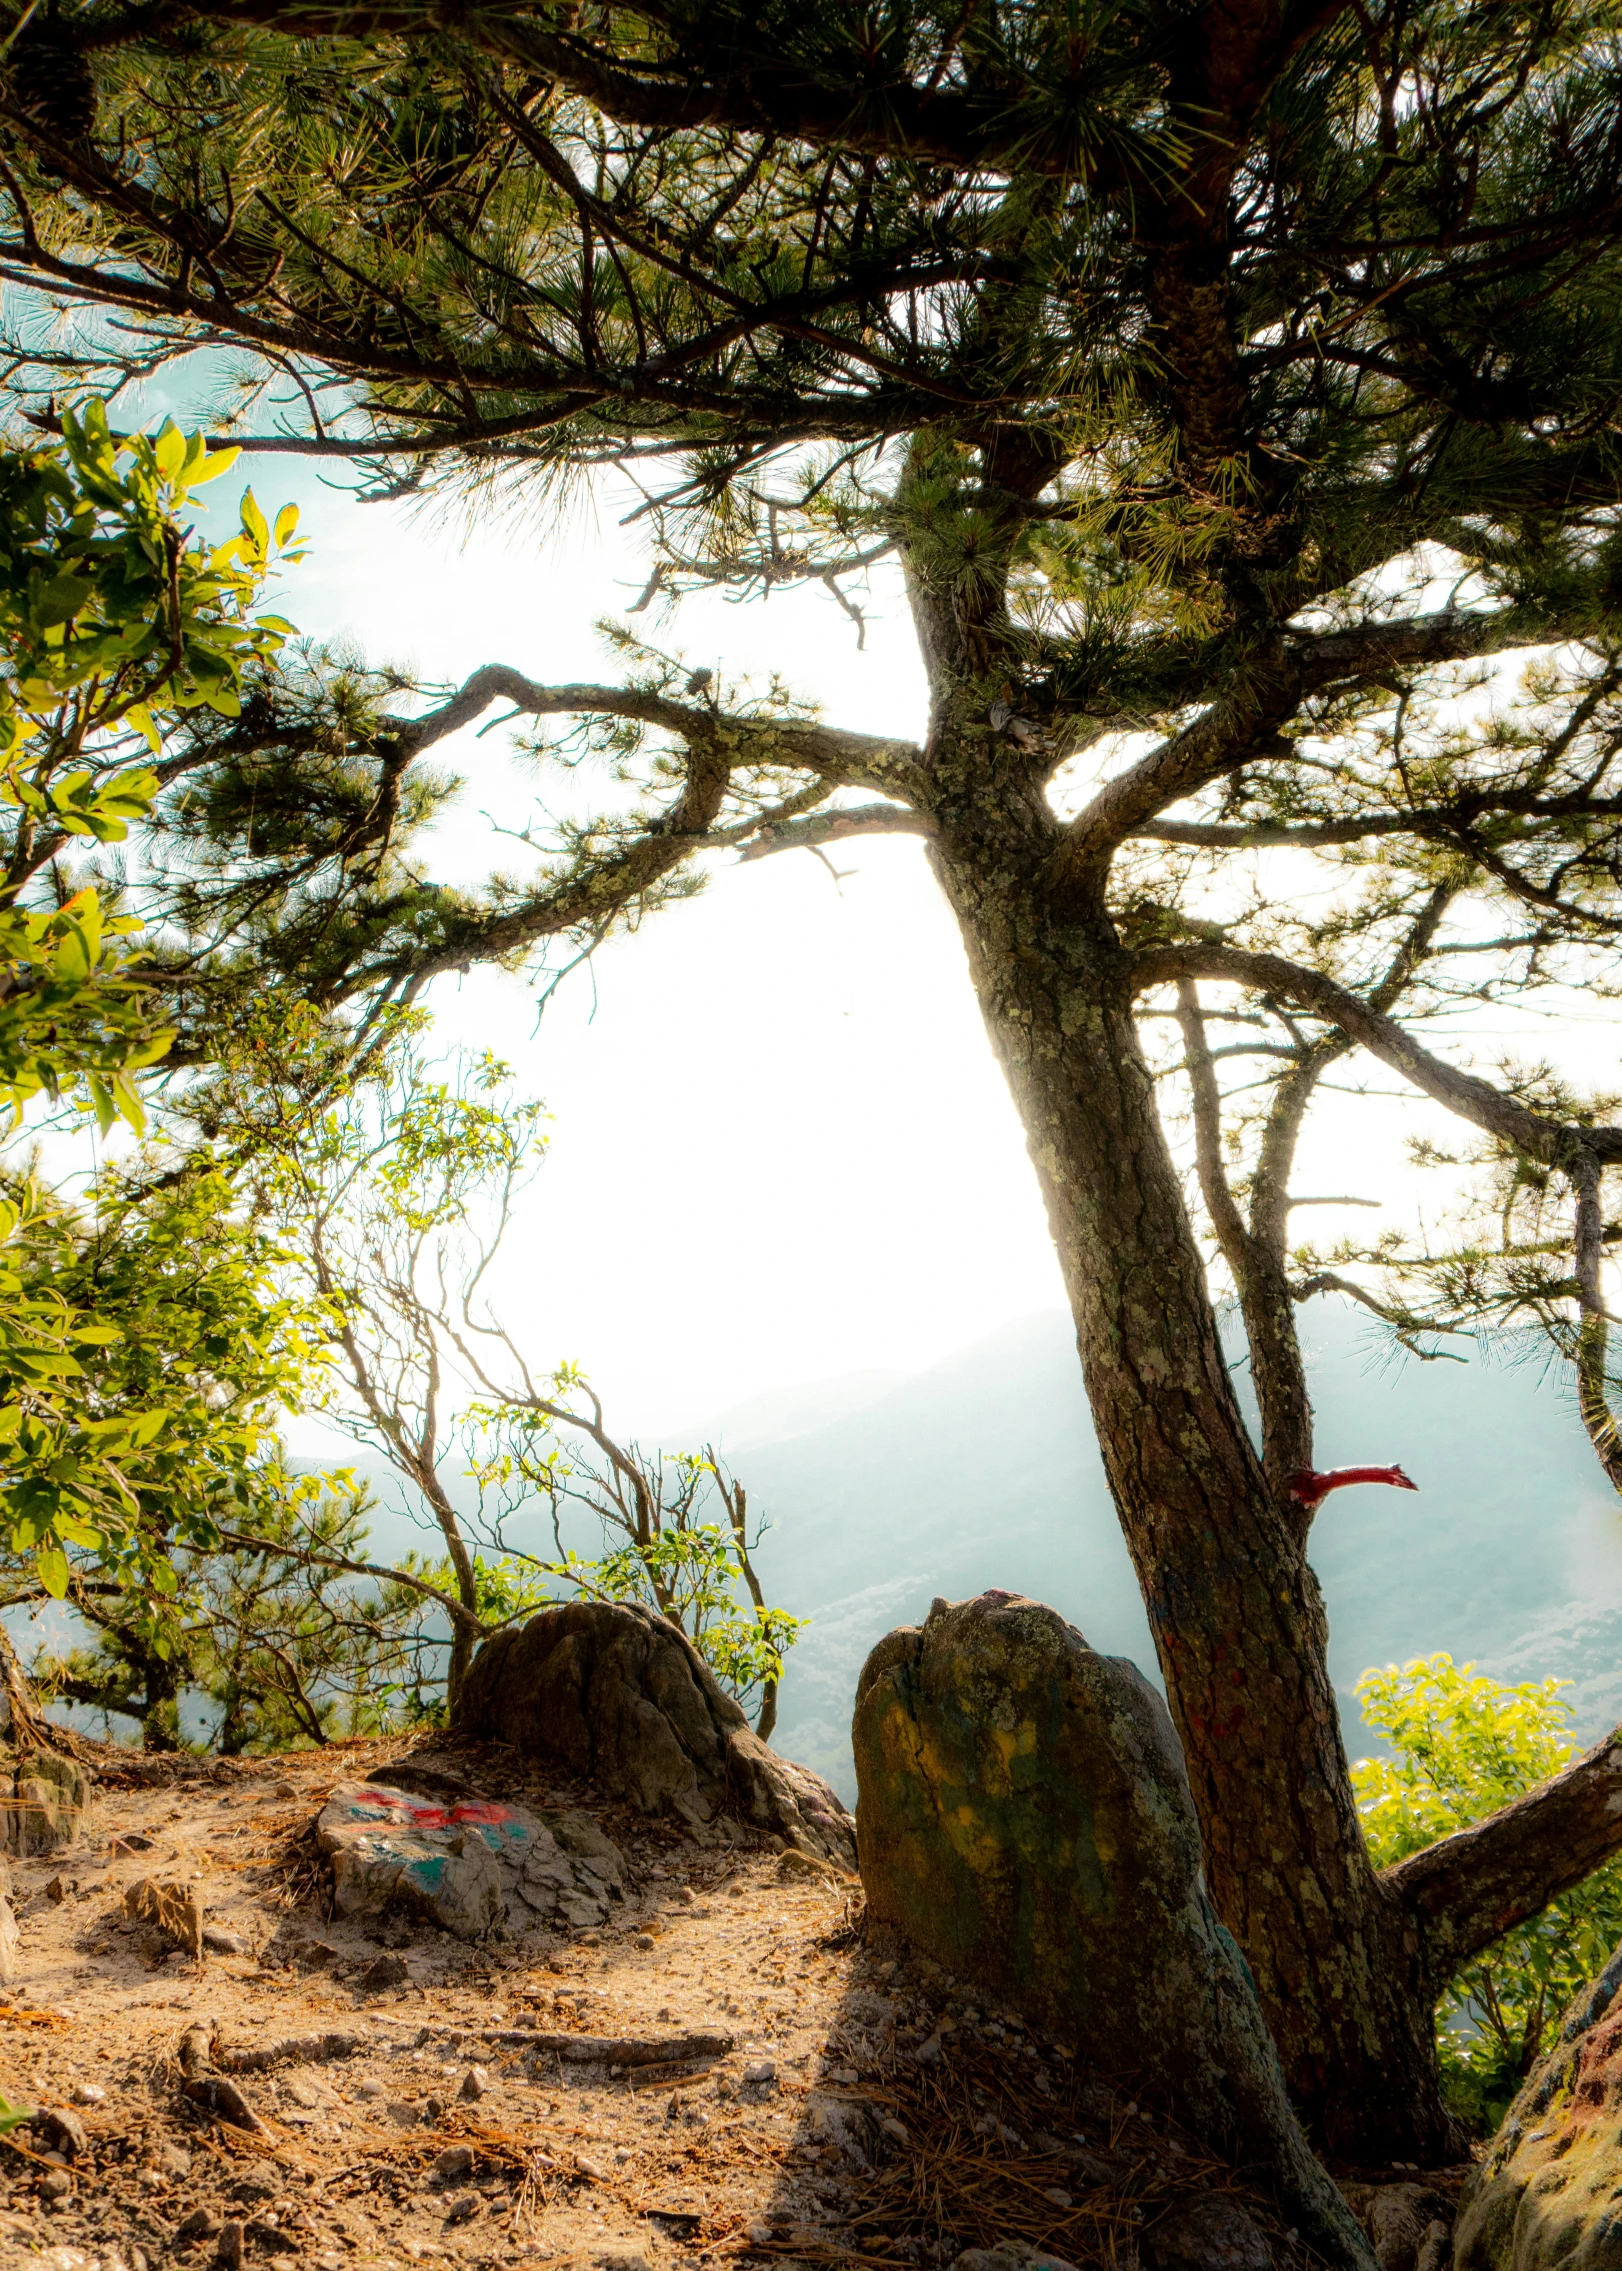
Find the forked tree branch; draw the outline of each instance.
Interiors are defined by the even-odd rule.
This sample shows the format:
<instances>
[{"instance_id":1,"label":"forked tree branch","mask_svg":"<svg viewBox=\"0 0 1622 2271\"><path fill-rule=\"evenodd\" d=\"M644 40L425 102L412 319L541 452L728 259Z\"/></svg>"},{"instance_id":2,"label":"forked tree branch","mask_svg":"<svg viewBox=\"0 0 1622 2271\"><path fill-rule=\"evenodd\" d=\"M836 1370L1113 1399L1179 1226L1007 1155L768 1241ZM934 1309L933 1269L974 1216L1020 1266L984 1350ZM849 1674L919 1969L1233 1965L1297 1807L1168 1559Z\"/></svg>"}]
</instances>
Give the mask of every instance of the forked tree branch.
<instances>
[{"instance_id":1,"label":"forked tree branch","mask_svg":"<svg viewBox=\"0 0 1622 2271\"><path fill-rule=\"evenodd\" d=\"M1135 991L1192 978L1232 982L1322 1017L1447 1109L1526 1156L1557 1166L1573 1165L1585 1155L1602 1164L1622 1163L1622 1127L1579 1127L1552 1120L1475 1075L1447 1064L1418 1043L1401 1025L1325 975L1280 956L1212 943L1194 943L1141 951L1134 959L1132 981Z\"/></svg>"},{"instance_id":2,"label":"forked tree branch","mask_svg":"<svg viewBox=\"0 0 1622 2271\"><path fill-rule=\"evenodd\" d=\"M546 686L501 663L479 668L445 701L419 719L386 718L380 722L383 744L408 760L470 723L499 699L528 716L607 716L642 723L674 734L691 748L725 752L730 765L773 764L816 772L833 783L873 788L886 793L918 790L923 753L909 741L824 726L815 722L724 712L648 689L583 682Z\"/></svg>"}]
</instances>

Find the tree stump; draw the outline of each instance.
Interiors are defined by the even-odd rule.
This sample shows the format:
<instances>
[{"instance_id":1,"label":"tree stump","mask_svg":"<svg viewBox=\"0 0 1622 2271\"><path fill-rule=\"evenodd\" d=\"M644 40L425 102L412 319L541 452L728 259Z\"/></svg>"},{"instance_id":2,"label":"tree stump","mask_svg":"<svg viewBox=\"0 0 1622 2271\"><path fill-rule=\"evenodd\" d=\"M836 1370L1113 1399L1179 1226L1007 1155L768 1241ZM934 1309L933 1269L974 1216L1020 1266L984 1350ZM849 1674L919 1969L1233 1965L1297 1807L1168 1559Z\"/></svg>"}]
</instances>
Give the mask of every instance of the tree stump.
<instances>
[{"instance_id":1,"label":"tree stump","mask_svg":"<svg viewBox=\"0 0 1622 2271\"><path fill-rule=\"evenodd\" d=\"M1178 1742L1163 1701L1129 1661L1100 1656L1053 1609L996 1591L954 1606L937 1600L924 1626L894 1631L875 1647L860 1676L854 1724L860 1864L870 1910L951 1971L994 1997L1272 2187L1282 2209L1330 2262L1368 2268L1373 2258L1348 2208L1310 2151L1286 2097L1281 2071L1241 1955L1212 1910L1202 1879L1198 1828Z\"/></svg>"},{"instance_id":2,"label":"tree stump","mask_svg":"<svg viewBox=\"0 0 1622 2271\"><path fill-rule=\"evenodd\" d=\"M753 1733L741 1708L726 1695L692 1643L673 1622L640 1605L576 1601L485 1641L469 1669L454 1715L457 1731L545 1758L650 1814L674 1814L702 1836L724 1835L731 1820L850 1870L855 1864L853 1824L839 1798L818 1775L781 1757Z\"/></svg>"}]
</instances>

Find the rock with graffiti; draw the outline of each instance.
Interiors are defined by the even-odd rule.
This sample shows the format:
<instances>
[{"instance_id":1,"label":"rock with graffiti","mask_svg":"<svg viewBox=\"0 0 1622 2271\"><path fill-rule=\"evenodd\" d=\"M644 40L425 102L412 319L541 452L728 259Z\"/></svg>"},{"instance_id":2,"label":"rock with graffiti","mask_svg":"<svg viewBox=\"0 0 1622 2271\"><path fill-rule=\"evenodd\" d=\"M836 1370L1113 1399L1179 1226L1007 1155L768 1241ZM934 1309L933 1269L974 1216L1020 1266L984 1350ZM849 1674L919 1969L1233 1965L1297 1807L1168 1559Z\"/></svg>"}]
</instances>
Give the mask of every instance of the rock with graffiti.
<instances>
[{"instance_id":1,"label":"rock with graffiti","mask_svg":"<svg viewBox=\"0 0 1622 2271\"><path fill-rule=\"evenodd\" d=\"M473 1798L430 1800L378 1783L346 1783L335 1789L316 1822L318 1843L333 1865L336 1905L345 1914L375 1914L394 1907L410 1910L461 1939L473 1939L540 1926L576 1930L602 1923L625 1891L625 1865L620 1852L589 1817L577 1811L545 1816L519 1806Z\"/></svg>"}]
</instances>

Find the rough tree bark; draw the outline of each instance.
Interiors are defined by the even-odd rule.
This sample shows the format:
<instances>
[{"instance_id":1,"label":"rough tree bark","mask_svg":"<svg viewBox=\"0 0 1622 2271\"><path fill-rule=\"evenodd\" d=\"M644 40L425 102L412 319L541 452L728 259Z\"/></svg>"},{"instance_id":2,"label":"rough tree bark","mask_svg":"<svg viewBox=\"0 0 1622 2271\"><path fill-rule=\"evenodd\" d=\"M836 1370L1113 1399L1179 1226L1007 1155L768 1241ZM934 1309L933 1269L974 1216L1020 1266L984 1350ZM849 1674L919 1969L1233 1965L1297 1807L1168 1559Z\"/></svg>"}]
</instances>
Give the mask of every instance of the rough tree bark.
<instances>
[{"instance_id":1,"label":"rough tree bark","mask_svg":"<svg viewBox=\"0 0 1622 2271\"><path fill-rule=\"evenodd\" d=\"M1268 1462L1253 1447L1234 1393L1197 1243L1132 1010L1142 959L1123 946L1105 908L1104 879L1055 872L1053 828L1034 767L1028 794L988 757L983 675L995 659L995 613L974 625L913 576L911 598L933 691L931 860L960 927L978 1003L1021 1116L1063 1271L1103 1460L1146 1604L1202 1827L1210 1892L1248 1959L1295 2100L1322 2147L1353 2162L1439 2161L1460 2150L1460 2132L1442 2102L1432 2031L1435 1998L1452 1969L1617 1848L1622 1746L1428 1857L1382 1876L1370 1862L1359 1825L1327 1656L1327 1616L1306 1552L1312 1512L1290 1497L1286 1476L1311 1462L1311 1411L1284 1270L1284 1182L1312 1082L1352 1039L1324 1043L1275 1106L1273 1174L1249 1226L1222 1212L1220 1161L1201 1159L1223 1243L1243 1241L1235 1273L1259 1370ZM1372 1004L1382 1013L1402 984L1401 956Z\"/></svg>"}]
</instances>

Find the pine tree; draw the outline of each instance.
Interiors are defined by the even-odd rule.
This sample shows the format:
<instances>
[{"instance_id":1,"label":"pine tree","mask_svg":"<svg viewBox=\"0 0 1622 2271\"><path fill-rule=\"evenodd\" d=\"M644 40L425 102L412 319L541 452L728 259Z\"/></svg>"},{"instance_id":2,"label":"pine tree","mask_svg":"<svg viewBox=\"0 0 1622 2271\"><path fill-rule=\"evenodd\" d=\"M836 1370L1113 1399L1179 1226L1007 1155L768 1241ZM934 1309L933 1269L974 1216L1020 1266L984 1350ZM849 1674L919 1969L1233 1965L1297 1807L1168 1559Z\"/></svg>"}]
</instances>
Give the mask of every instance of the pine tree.
<instances>
[{"instance_id":1,"label":"pine tree","mask_svg":"<svg viewBox=\"0 0 1622 2271\"><path fill-rule=\"evenodd\" d=\"M1250 1960L1296 2094L1328 2145L1353 2159L1432 2161L1449 2147L1429 2024L1439 1982L1622 1842L1622 1745L1609 1745L1458 1841L1376 1874L1360 1839L1308 1549L1312 1414L1294 1323L1290 1169L1304 1114L1354 1047L1552 1181L1581 1314L1599 1310L1604 1177L1622 1160L1622 1131L1533 1079L1483 1078L1432 1028L1449 1003L1559 979L1603 986L1618 925L1622 137L1613 12L1597 0L1252 0L652 1L638 9L519 0L480 9L161 4L71 19L98 86L93 139L13 82L6 118L7 279L120 324L18 336L13 383L49 395L214 342L255 355L292 407L239 406L232 439L369 468L378 492L552 491L571 470L630 466L648 488L652 602L717 584L743 597L814 579L859 616L862 573L899 558L930 683L928 725L913 744L840 729L633 650L625 684L543 686L503 659L412 720L342 657L265 670L234 725L205 723L172 761L204 850L169 902L222 983L273 966L327 1003L413 992L440 970L595 939L692 884L699 853L768 853L895 830L925 839L1028 1136L1072 1301L1087 1388L1199 1805L1213 1896ZM498 700L612 753L627 793L601 820L560 832L529 887L439 888L402 851L437 794L427 753ZM1156 1073L1175 1073L1193 1105L1205 1227L1239 1290L1264 1429L1252 1447L1219 1345L1197 1223L1156 1105ZM1227 1022L1269 1086L1226 1100Z\"/></svg>"}]
</instances>

